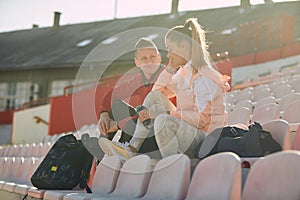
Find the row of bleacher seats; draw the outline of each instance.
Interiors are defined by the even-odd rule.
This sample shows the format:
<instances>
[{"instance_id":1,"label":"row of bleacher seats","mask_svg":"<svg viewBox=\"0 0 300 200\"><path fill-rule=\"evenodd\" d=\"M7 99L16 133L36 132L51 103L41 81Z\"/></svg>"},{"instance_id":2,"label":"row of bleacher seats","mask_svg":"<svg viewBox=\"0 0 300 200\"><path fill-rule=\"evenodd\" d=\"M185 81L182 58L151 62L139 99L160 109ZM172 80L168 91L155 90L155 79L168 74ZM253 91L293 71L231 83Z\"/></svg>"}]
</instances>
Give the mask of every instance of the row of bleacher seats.
<instances>
[{"instance_id":1,"label":"row of bleacher seats","mask_svg":"<svg viewBox=\"0 0 300 200\"><path fill-rule=\"evenodd\" d=\"M53 144L53 143L48 142L44 143L41 142L39 143L24 144L1 146L0 149L0 157L26 157L24 158L31 157L41 157L45 156Z\"/></svg>"},{"instance_id":2,"label":"row of bleacher seats","mask_svg":"<svg viewBox=\"0 0 300 200\"><path fill-rule=\"evenodd\" d=\"M123 166L118 158L105 156L97 167L91 184L94 195L87 194L83 191L50 191L34 189L30 182L30 177L43 158L29 157L36 154L22 154L20 150L15 152L14 145L0 147L0 197L15 197L6 199L20 199L26 195L34 199L103 199L107 198L126 199L207 199L299 199L299 170L295 170L294 164L299 164L299 151L286 151L290 149L300 150L300 127L295 133L294 139L291 143L290 134L292 122L285 120L283 111L279 118L267 120L262 123L264 129L270 131L273 137L282 147L283 151L263 158L243 159L251 162L250 169L245 177L242 172L246 169L240 167L244 161L232 153L223 153L211 156L197 163L195 173L191 173L191 161L185 155L176 155L160 160L154 167L149 157L145 155L137 156L125 162ZM267 88L272 92L260 98L253 98L255 88L260 86L230 92L228 96L232 96L231 107L228 118L238 108L238 104L246 100L251 103L248 122L255 121L260 117L255 118L256 109L260 107L259 101L266 97L272 97L276 102L270 102L280 107L280 102L286 97L277 98L273 95L276 88L284 83L270 83L260 87ZM96 124L84 126L73 132L44 137L40 143L54 143L60 136L72 133L79 139L85 133L98 138L100 134ZM296 82L300 79L295 70L282 73L277 76L272 76L273 80L283 81L291 86L290 94L298 91L288 76ZM271 106L265 108L263 114L257 114L261 117L264 113L269 118ZM236 98L248 90L249 99ZM293 112L297 114L299 109L294 107ZM241 111L236 114L241 119ZM281 184L288 186L281 188ZM247 106L239 106L243 109ZM27 167L25 163L31 163ZM255 196L257 192L260 196ZM282 165L278 163L286 163Z\"/></svg>"},{"instance_id":3,"label":"row of bleacher seats","mask_svg":"<svg viewBox=\"0 0 300 200\"><path fill-rule=\"evenodd\" d=\"M300 93L293 92L283 96L280 100L276 100L275 97L271 96L267 96L262 98L255 102L251 101L250 99L246 99L239 102L233 105L227 103L226 106L227 111L229 112L237 108L243 107L247 107L252 114L254 110L254 109L266 104L270 103L274 103L278 104L279 108L279 109L282 113L286 107L291 103L295 101L300 100Z\"/></svg>"},{"instance_id":4,"label":"row of bleacher seats","mask_svg":"<svg viewBox=\"0 0 300 200\"><path fill-rule=\"evenodd\" d=\"M257 78L251 81L251 85L247 85L245 82L245 87L240 86L240 87L245 89L238 89L230 91L226 96L226 100L228 104L234 105L244 100L251 100L255 104L258 100L268 96L273 96L278 100L287 94L294 92L300 92L300 64L293 66L284 70L291 73L286 73L278 72L281 76L265 76ZM264 80L262 83L262 79Z\"/></svg>"},{"instance_id":5,"label":"row of bleacher seats","mask_svg":"<svg viewBox=\"0 0 300 200\"><path fill-rule=\"evenodd\" d=\"M300 151L283 151L258 159L251 168L243 185L242 176L242 159L235 154L230 152L219 153L208 157L200 161L197 165L192 175L190 160L185 154L177 154L159 160L156 165L152 166L150 157L146 155L139 155L127 160L124 164L116 157L112 156L104 158L97 167L93 179L91 186L93 193L89 194L80 189L68 191L46 190L37 190L36 188L30 187L30 183L26 181L39 161L30 159L7 160L0 158L1 169L13 168L13 175L19 176L17 180L12 178L1 182L0 194L3 198L10 195L21 198L27 194L31 198L52 200L59 199L67 200L82 199L170 199L230 199L234 200L261 199L299 199L300 193ZM23 175L24 170L29 173ZM13 166L12 162L17 162Z\"/></svg>"},{"instance_id":6,"label":"row of bleacher seats","mask_svg":"<svg viewBox=\"0 0 300 200\"><path fill-rule=\"evenodd\" d=\"M79 140L83 134L88 133L92 137L99 137L99 132L97 128L97 124L92 124L83 126L77 130L71 132L52 135L42 137L41 141L37 143L25 144L6 145L0 146L0 194L1 200L3 194L8 199L21 199L27 195L29 190L31 189L34 191L37 189L31 183L30 179L32 175L54 143L61 137L68 134L73 134Z\"/></svg>"},{"instance_id":7,"label":"row of bleacher seats","mask_svg":"<svg viewBox=\"0 0 300 200\"><path fill-rule=\"evenodd\" d=\"M61 137L67 134L74 134L74 136L78 139L80 139L83 134L88 133L90 137L99 137L100 135L99 131L97 127L97 124L93 124L89 125L85 125L83 126L79 129L78 130L66 133L62 133L51 135L49 135L42 137L40 142L28 144L1 145L0 148L0 157L41 157L45 156L54 143Z\"/></svg>"},{"instance_id":8,"label":"row of bleacher seats","mask_svg":"<svg viewBox=\"0 0 300 200\"><path fill-rule=\"evenodd\" d=\"M32 186L30 182L30 178L35 169L39 164L42 161L43 157L38 158L32 157L10 157L0 157L0 187L0 197L1 195L1 190L5 195L7 192L11 195L20 197L28 194L32 197L38 199L61 199L68 193L74 193L74 191L55 191L37 190L36 188L32 188ZM295 138L297 138L298 143L290 144L289 124L285 121L280 119L281 120L274 120L263 124L263 129L270 131L273 137L281 146L284 151L291 149L300 150L300 126L298 129ZM98 184L104 184L108 187L106 182L101 182L102 178L96 179L93 180L93 185ZM246 159L244 160L251 162L251 170L258 158L252 159ZM78 197L69 196L68 199L77 199ZM86 126L92 128L92 127L96 128L95 124L94 125ZM246 179L244 176L242 182L245 183ZM26 184L23 186L17 185L19 184ZM106 165L106 168L111 168ZM131 183L130 179L127 180ZM86 131L82 131L83 134ZM105 188L103 185L101 187Z\"/></svg>"},{"instance_id":9,"label":"row of bleacher seats","mask_svg":"<svg viewBox=\"0 0 300 200\"><path fill-rule=\"evenodd\" d=\"M283 86L276 88L282 92L280 96L280 98L278 94L277 96L272 93L269 92L270 89L265 86L257 86L254 88L260 88L258 89L252 89L248 88L244 89L239 92L235 92L238 94L234 94L234 92L227 93L225 97L225 101L227 106L227 110L229 111L245 101L249 101L251 102L253 107L259 106L259 102L263 99L267 97L271 97L272 98L272 102L280 104L281 100L286 96L290 94L297 93L299 94L299 92L294 90L289 90L287 84ZM255 93L255 91L261 92L260 93L259 97L254 98L252 93Z\"/></svg>"},{"instance_id":10,"label":"row of bleacher seats","mask_svg":"<svg viewBox=\"0 0 300 200\"><path fill-rule=\"evenodd\" d=\"M289 98L290 99L289 103L285 104L286 105L283 111L280 111L280 107L278 104L274 103L267 103L267 102L264 104L254 108L253 112L251 113L249 106L251 106L251 104L249 101L248 108L246 104L240 106L228 112L228 124L230 125L238 123L244 124L247 126L252 122L266 123L267 122L271 120L279 119L283 119L287 121L291 125L291 129L294 131L300 123L300 116L297 111L299 111L300 101L300 93L296 100L296 98L292 99L288 97L295 97L296 93L295 94L291 94L286 97ZM266 99L261 99L264 100L268 100Z\"/></svg>"},{"instance_id":11,"label":"row of bleacher seats","mask_svg":"<svg viewBox=\"0 0 300 200\"><path fill-rule=\"evenodd\" d=\"M246 87L243 89L234 90L226 94L226 109L228 113L228 121L229 125L238 124L243 124L246 126L255 121L263 124L276 119L282 119L288 122L290 127L290 132L295 132L300 122L299 108L300 102L300 64L283 69L279 72L275 72L270 75L257 78L257 80L252 80L252 83L258 82L257 85ZM264 80L264 84L258 84L263 80Z\"/></svg>"}]
</instances>

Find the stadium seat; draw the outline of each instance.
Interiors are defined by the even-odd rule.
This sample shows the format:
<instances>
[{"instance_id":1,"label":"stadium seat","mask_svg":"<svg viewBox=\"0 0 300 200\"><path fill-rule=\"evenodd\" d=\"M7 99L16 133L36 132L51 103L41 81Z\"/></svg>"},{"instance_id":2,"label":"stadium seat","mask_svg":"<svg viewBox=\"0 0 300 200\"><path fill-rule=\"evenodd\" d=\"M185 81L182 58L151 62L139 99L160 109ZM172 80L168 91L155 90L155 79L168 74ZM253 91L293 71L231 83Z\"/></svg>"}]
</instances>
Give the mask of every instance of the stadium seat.
<instances>
[{"instance_id":1,"label":"stadium seat","mask_svg":"<svg viewBox=\"0 0 300 200\"><path fill-rule=\"evenodd\" d=\"M225 109L227 113L232 111L232 106L233 108L232 104L226 103L225 104Z\"/></svg>"},{"instance_id":2,"label":"stadium seat","mask_svg":"<svg viewBox=\"0 0 300 200\"><path fill-rule=\"evenodd\" d=\"M14 182L17 178L18 175L20 175L20 169L23 159L23 157L9 157L10 159L11 160L6 163L5 164L4 168L11 168L6 170L6 172L7 172L5 177L1 180L0 185L0 189L4 189L5 184L9 182Z\"/></svg>"},{"instance_id":3,"label":"stadium seat","mask_svg":"<svg viewBox=\"0 0 300 200\"><path fill-rule=\"evenodd\" d=\"M15 145L11 145L10 151L8 155L7 156L11 157L15 157L19 155L18 154L20 150L20 145L19 145L13 144Z\"/></svg>"},{"instance_id":4,"label":"stadium seat","mask_svg":"<svg viewBox=\"0 0 300 200\"><path fill-rule=\"evenodd\" d=\"M223 152L208 157L200 161L195 170L191 181L187 195L186 200L199 199L207 200L207 199L230 200L239 200L241 197L241 160L237 154L230 152Z\"/></svg>"},{"instance_id":5,"label":"stadium seat","mask_svg":"<svg viewBox=\"0 0 300 200\"><path fill-rule=\"evenodd\" d=\"M33 157L37 154L36 153L38 150L36 143L33 143L29 144L29 145L25 155L23 156L26 157Z\"/></svg>"},{"instance_id":6,"label":"stadium seat","mask_svg":"<svg viewBox=\"0 0 300 200\"><path fill-rule=\"evenodd\" d=\"M20 148L18 156L24 157L29 153L27 153L29 150L29 146L31 145L27 144L22 144L22 146Z\"/></svg>"},{"instance_id":7,"label":"stadium seat","mask_svg":"<svg viewBox=\"0 0 300 200\"><path fill-rule=\"evenodd\" d=\"M19 184L15 187L14 192L23 196L27 195L29 189L37 189L32 185L31 181L31 177L35 171L42 161L43 159L43 157L37 158L31 157L30 160L30 167L28 171L29 172L25 172L26 176L25 181L23 184Z\"/></svg>"},{"instance_id":8,"label":"stadium seat","mask_svg":"<svg viewBox=\"0 0 300 200\"><path fill-rule=\"evenodd\" d=\"M152 171L151 166L151 160L149 156L145 155L138 155L126 161L121 169L121 171L117 181L115 190L111 193L104 195L106 194L91 193L93 194L72 194L67 197L67 199L74 199L79 200L90 199L94 199L98 197L100 199L129 199L133 199L138 198L142 196L146 193L148 185L151 175Z\"/></svg>"},{"instance_id":9,"label":"stadium seat","mask_svg":"<svg viewBox=\"0 0 300 200\"><path fill-rule=\"evenodd\" d=\"M300 124L297 129L293 140L292 147L293 150L297 150L300 151Z\"/></svg>"},{"instance_id":10,"label":"stadium seat","mask_svg":"<svg viewBox=\"0 0 300 200\"><path fill-rule=\"evenodd\" d=\"M5 183L5 181L8 181L10 179L14 169L14 165L16 158L14 157L7 157L4 162L3 167L3 169L1 173L0 182L0 188L1 190Z\"/></svg>"},{"instance_id":11,"label":"stadium seat","mask_svg":"<svg viewBox=\"0 0 300 200\"><path fill-rule=\"evenodd\" d=\"M20 161L20 165L17 170L13 180L10 182L6 182L3 188L3 190L10 192L14 192L15 187L19 184L26 184L26 176L29 171L31 166L32 158L27 158L19 157Z\"/></svg>"},{"instance_id":12,"label":"stadium seat","mask_svg":"<svg viewBox=\"0 0 300 200\"><path fill-rule=\"evenodd\" d=\"M39 143L39 147L38 152L36 157L41 157L46 156L46 155L51 148L53 144L49 142L45 142L47 143Z\"/></svg>"},{"instance_id":13,"label":"stadium seat","mask_svg":"<svg viewBox=\"0 0 300 200\"><path fill-rule=\"evenodd\" d=\"M4 179L4 174L5 168L4 167L8 159L8 157L6 157L2 156L1 158L0 156L0 181Z\"/></svg>"},{"instance_id":14,"label":"stadium seat","mask_svg":"<svg viewBox=\"0 0 300 200\"><path fill-rule=\"evenodd\" d=\"M104 157L101 161L97 167L92 183L91 189L94 195L95 194L107 194L112 192L115 188L121 167L121 161L118 157L112 156L108 157ZM47 200L68 199L66 200L80 199L84 198L87 193L83 190L47 190L44 195L44 199ZM80 193L84 194L82 197Z\"/></svg>"},{"instance_id":15,"label":"stadium seat","mask_svg":"<svg viewBox=\"0 0 300 200\"><path fill-rule=\"evenodd\" d=\"M238 107L232 110L232 111L228 113L228 125L240 124L244 124L244 125L248 126L250 121L250 110L248 108L244 107Z\"/></svg>"},{"instance_id":16,"label":"stadium seat","mask_svg":"<svg viewBox=\"0 0 300 200\"><path fill-rule=\"evenodd\" d=\"M252 119L251 117L251 122L257 122L261 124L262 124L275 119L279 119L280 117L279 107L277 104L273 103L269 103L254 109L253 112Z\"/></svg>"},{"instance_id":17,"label":"stadium seat","mask_svg":"<svg viewBox=\"0 0 300 200\"><path fill-rule=\"evenodd\" d=\"M1 156L0 159L0 180L1 180L3 169L4 171L4 164L7 160L7 157Z\"/></svg>"},{"instance_id":18,"label":"stadium seat","mask_svg":"<svg viewBox=\"0 0 300 200\"><path fill-rule=\"evenodd\" d=\"M288 84L284 84L286 85L283 85L279 87L273 88L273 95L276 99L280 99L285 96L292 93L292 89L290 85Z\"/></svg>"},{"instance_id":19,"label":"stadium seat","mask_svg":"<svg viewBox=\"0 0 300 200\"><path fill-rule=\"evenodd\" d=\"M289 123L290 127L290 131L296 131L298 127L300 124L300 117L299 113L300 107L300 100L298 100L296 101L291 103L287 106L283 112L283 114L282 119L286 120Z\"/></svg>"},{"instance_id":20,"label":"stadium seat","mask_svg":"<svg viewBox=\"0 0 300 200\"><path fill-rule=\"evenodd\" d=\"M162 159L156 164L152 174L146 194L140 199L164 199L168 200L179 199L184 199L186 195L189 186L190 178L190 159L184 154L175 154Z\"/></svg>"},{"instance_id":21,"label":"stadium seat","mask_svg":"<svg viewBox=\"0 0 300 200\"><path fill-rule=\"evenodd\" d=\"M234 95L229 93L226 93L225 96L225 103L227 103L231 105L234 105L235 103Z\"/></svg>"},{"instance_id":22,"label":"stadium seat","mask_svg":"<svg viewBox=\"0 0 300 200\"><path fill-rule=\"evenodd\" d=\"M0 157L4 156L3 155L4 147L2 146L0 146Z\"/></svg>"},{"instance_id":23,"label":"stadium seat","mask_svg":"<svg viewBox=\"0 0 300 200\"><path fill-rule=\"evenodd\" d=\"M300 79L298 78L299 79L294 79L289 82L289 83L294 91L300 93Z\"/></svg>"},{"instance_id":24,"label":"stadium seat","mask_svg":"<svg viewBox=\"0 0 300 200\"><path fill-rule=\"evenodd\" d=\"M278 120L272 120L262 124L263 129L270 132L273 138L281 145L282 149L283 150L287 150L291 149L290 138L289 125L287 121L280 119L276 119Z\"/></svg>"},{"instance_id":25,"label":"stadium seat","mask_svg":"<svg viewBox=\"0 0 300 200\"><path fill-rule=\"evenodd\" d=\"M249 109L251 115L252 113L252 109L253 111L252 106L253 108L252 101L250 100L245 100L241 101L237 103L236 104L233 109L235 109L241 107L245 107Z\"/></svg>"},{"instance_id":26,"label":"stadium seat","mask_svg":"<svg viewBox=\"0 0 300 200\"><path fill-rule=\"evenodd\" d=\"M14 148L10 145L6 146L5 146L3 150L3 155L4 157L8 157L11 153L11 149Z\"/></svg>"},{"instance_id":27,"label":"stadium seat","mask_svg":"<svg viewBox=\"0 0 300 200\"><path fill-rule=\"evenodd\" d=\"M253 92L253 97L252 101L255 102L256 102L266 97L271 96L271 92L270 87L269 89L266 85L265 87L256 87Z\"/></svg>"},{"instance_id":28,"label":"stadium seat","mask_svg":"<svg viewBox=\"0 0 300 200\"><path fill-rule=\"evenodd\" d=\"M300 151L293 151L283 151L266 156L264 159L257 160L249 172L244 188L242 198L244 200L267 200L265 199L280 200L286 199L293 200L298 200L300 196L300 172L299 168L300 164Z\"/></svg>"},{"instance_id":29,"label":"stadium seat","mask_svg":"<svg viewBox=\"0 0 300 200\"><path fill-rule=\"evenodd\" d=\"M286 85L287 84L286 81L282 80L278 79L280 80L275 80L269 84L269 87L273 93L274 89L275 89L282 86L282 85Z\"/></svg>"},{"instance_id":30,"label":"stadium seat","mask_svg":"<svg viewBox=\"0 0 300 200\"><path fill-rule=\"evenodd\" d=\"M254 103L254 107L257 108L266 104L272 103L276 103L276 101L275 97L271 96L267 96L267 97L262 98L256 102Z\"/></svg>"},{"instance_id":31,"label":"stadium seat","mask_svg":"<svg viewBox=\"0 0 300 200\"><path fill-rule=\"evenodd\" d=\"M283 97L282 97L279 103L279 108L281 112L283 112L289 104L290 104L298 100L300 100L300 93L292 93L287 95Z\"/></svg>"},{"instance_id":32,"label":"stadium seat","mask_svg":"<svg viewBox=\"0 0 300 200\"><path fill-rule=\"evenodd\" d=\"M121 170L117 183L116 188L112 195L116 195L120 197L135 197L135 198L143 196L146 193L148 185L151 175L152 171L151 166L151 158L147 155L138 155L140 156L136 156L125 162Z\"/></svg>"},{"instance_id":33,"label":"stadium seat","mask_svg":"<svg viewBox=\"0 0 300 200\"><path fill-rule=\"evenodd\" d=\"M248 90L242 90L235 96L236 104L240 102L246 100L250 100L251 102L252 98L252 92Z\"/></svg>"}]
</instances>

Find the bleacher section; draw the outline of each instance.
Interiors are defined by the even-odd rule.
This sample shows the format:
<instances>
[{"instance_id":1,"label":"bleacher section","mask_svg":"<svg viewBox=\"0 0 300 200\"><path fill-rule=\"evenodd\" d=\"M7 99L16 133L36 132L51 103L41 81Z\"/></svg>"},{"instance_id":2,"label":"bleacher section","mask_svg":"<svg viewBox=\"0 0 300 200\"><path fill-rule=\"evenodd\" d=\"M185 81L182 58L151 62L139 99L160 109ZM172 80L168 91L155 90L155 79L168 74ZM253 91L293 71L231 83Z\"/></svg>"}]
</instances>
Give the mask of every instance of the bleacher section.
<instances>
[{"instance_id":1,"label":"bleacher section","mask_svg":"<svg viewBox=\"0 0 300 200\"><path fill-rule=\"evenodd\" d=\"M61 191L39 190L33 187L30 181L30 177L56 140L66 134L74 134L78 140L86 133L91 137L99 138L100 134L96 124L86 124L79 129L68 133L60 133L42 138L36 143L5 145L0 146L0 199L21 199L27 195L26 199L70 199L185 199L299 199L300 195L300 114L300 64L296 64L287 68L280 69L276 72L252 80L250 85L246 82L239 85L240 89L233 90L226 94L226 106L230 125L238 124L246 128L251 123L255 121L260 122L265 130L270 131L273 137L282 147L282 151L264 157L252 158L240 158L236 154L228 152L220 153L201 160L193 160L182 154L173 155L157 161L153 160L147 155L138 155L123 163L116 157L105 156L96 167L92 167L90 185L94 194L88 194L84 191L77 188L71 191Z\"/></svg>"}]
</instances>

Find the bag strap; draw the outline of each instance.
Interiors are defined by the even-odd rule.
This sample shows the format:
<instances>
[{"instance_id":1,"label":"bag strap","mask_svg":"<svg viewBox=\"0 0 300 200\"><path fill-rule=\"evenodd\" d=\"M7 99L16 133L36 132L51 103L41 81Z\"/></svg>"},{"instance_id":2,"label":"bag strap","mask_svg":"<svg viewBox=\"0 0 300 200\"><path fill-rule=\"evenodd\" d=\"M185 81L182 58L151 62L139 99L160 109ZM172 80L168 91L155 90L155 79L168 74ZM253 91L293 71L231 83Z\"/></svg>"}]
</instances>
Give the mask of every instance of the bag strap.
<instances>
[{"instance_id":1,"label":"bag strap","mask_svg":"<svg viewBox=\"0 0 300 200\"><path fill-rule=\"evenodd\" d=\"M84 178L82 182L83 185L87 192L88 193L92 193L92 191L90 187L88 186L86 178Z\"/></svg>"}]
</instances>

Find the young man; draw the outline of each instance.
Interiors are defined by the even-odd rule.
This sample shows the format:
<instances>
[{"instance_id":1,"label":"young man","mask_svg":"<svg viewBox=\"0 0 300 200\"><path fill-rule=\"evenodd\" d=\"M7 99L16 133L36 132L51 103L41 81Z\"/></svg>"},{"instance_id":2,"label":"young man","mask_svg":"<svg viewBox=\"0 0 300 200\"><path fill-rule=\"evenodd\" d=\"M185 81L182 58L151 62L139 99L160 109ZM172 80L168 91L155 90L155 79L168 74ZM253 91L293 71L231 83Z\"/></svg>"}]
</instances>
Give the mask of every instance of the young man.
<instances>
[{"instance_id":1,"label":"young man","mask_svg":"<svg viewBox=\"0 0 300 200\"><path fill-rule=\"evenodd\" d=\"M165 67L161 64L162 58L155 44L150 39L142 38L137 41L135 48L135 58L134 58L136 66L135 73L130 72L122 76L112 91L108 92L105 97L100 110L99 129L102 135L110 140L111 140L120 128L122 131L122 135L119 142L124 143L130 140L135 130L137 116L129 116L131 115L128 110L124 109L122 102L126 102L131 106L135 108L140 105L142 105L145 98L152 88L158 76ZM158 149L155 141L154 136L146 139L139 151L141 153L146 153L154 151ZM147 118L142 120L143 121L147 121Z\"/></svg>"}]
</instances>

